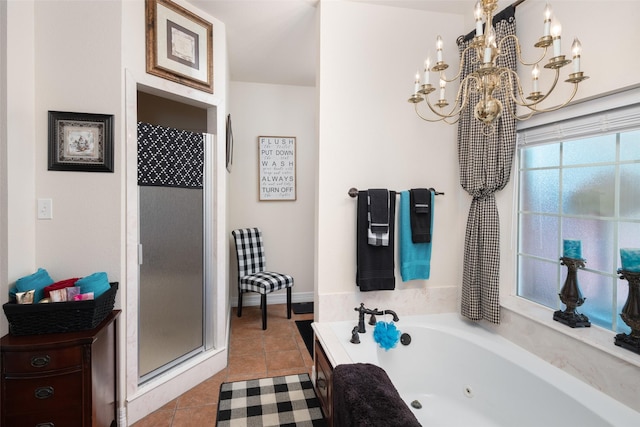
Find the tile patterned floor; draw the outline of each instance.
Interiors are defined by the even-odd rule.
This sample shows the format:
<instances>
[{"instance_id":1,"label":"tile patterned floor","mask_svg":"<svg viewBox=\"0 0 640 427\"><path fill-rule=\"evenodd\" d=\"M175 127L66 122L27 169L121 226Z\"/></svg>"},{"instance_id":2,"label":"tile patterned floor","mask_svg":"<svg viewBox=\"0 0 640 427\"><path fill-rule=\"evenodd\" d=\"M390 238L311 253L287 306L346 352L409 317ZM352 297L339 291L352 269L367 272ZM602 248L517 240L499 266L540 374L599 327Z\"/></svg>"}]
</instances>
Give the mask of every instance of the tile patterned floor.
<instances>
[{"instance_id":1,"label":"tile patterned floor","mask_svg":"<svg viewBox=\"0 0 640 427\"><path fill-rule=\"evenodd\" d=\"M134 424L131 427L192 427L215 426L216 420L219 388L222 383L226 382L307 372L311 374L313 361L307 350L295 324L295 320L313 319L313 314L292 315L291 319L286 319L286 306L282 304L268 306L268 326L266 332L261 329L261 316L259 307L244 307L242 317L238 318L234 309L232 314L229 355L229 362L226 369L213 376Z\"/></svg>"}]
</instances>

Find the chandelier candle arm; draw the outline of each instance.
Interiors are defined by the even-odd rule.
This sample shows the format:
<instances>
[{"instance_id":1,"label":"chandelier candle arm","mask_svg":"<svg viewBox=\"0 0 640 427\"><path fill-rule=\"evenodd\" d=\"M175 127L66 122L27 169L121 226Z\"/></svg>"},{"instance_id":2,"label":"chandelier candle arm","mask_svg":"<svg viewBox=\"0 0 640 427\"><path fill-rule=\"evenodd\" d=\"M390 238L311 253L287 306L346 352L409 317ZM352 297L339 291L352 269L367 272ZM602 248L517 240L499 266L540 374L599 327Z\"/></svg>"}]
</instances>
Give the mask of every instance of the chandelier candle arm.
<instances>
[{"instance_id":1,"label":"chandelier candle arm","mask_svg":"<svg viewBox=\"0 0 640 427\"><path fill-rule=\"evenodd\" d=\"M539 73L539 68L534 67L532 71L532 93L526 98L532 102L525 101L524 92L517 74L514 70L505 69L505 71L509 76L509 83L511 88L513 88L510 92L512 100L519 106L531 109L538 113L537 105L544 101L555 88L559 78L559 69L555 69L554 81L549 90L546 94L542 94L539 90L539 83L538 79Z\"/></svg>"},{"instance_id":2,"label":"chandelier candle arm","mask_svg":"<svg viewBox=\"0 0 640 427\"><path fill-rule=\"evenodd\" d=\"M449 113L442 113L435 108L430 101L429 97L420 97L419 101L415 101L415 110L419 117L426 121L434 122L443 121L449 124L454 124L458 122L460 118L460 113L466 106L468 102L468 98L463 98L461 95L463 87L471 84L469 80L465 80L462 85L458 88L458 92L456 96L454 104ZM422 101L426 101L426 104L431 112L438 117L433 119L428 119L418 111L417 103ZM438 103L434 104L441 109L447 105L439 105ZM455 119L454 121L450 122L446 119ZM462 99L462 103L458 106ZM471 78L475 80L475 77Z\"/></svg>"},{"instance_id":3,"label":"chandelier candle arm","mask_svg":"<svg viewBox=\"0 0 640 427\"><path fill-rule=\"evenodd\" d=\"M427 59L425 61L424 73L423 78L423 85L429 85L430 83L430 59L428 56Z\"/></svg>"},{"instance_id":4,"label":"chandelier candle arm","mask_svg":"<svg viewBox=\"0 0 640 427\"><path fill-rule=\"evenodd\" d=\"M546 57L548 50L548 46L535 46L540 47L543 51L537 60L531 62L527 62L523 60L522 55L522 49L517 36L511 34L507 35L500 40L498 47L499 51L504 52L503 43L510 39L514 39L515 46L518 63L523 66L528 67L534 66L538 64Z\"/></svg>"},{"instance_id":5,"label":"chandelier candle arm","mask_svg":"<svg viewBox=\"0 0 640 427\"><path fill-rule=\"evenodd\" d=\"M463 70L465 60L464 59L466 56L468 51L474 49L475 51L476 46L471 45L466 48L461 55L461 59L460 60L457 74L450 79L446 78L445 74L444 69L440 70L435 70L435 65L432 69L432 71L436 71L440 74L440 79L445 80L448 84L459 80ZM443 62L441 65L448 69L448 64ZM476 62L478 61L474 61L474 63Z\"/></svg>"},{"instance_id":6,"label":"chandelier candle arm","mask_svg":"<svg viewBox=\"0 0 640 427\"><path fill-rule=\"evenodd\" d=\"M471 79L465 79L458 89L453 106L451 108L449 113L442 113L436 110L431 103L427 96L425 99L427 104L432 112L437 115L443 119L451 118L455 116L459 116L455 121L456 123L459 119L460 112L465 108L468 102L468 97L462 97L463 89L471 84L470 80L472 79L476 79L474 75ZM440 99L435 105L441 109L448 105L445 99L443 104ZM461 105L458 107L459 103Z\"/></svg>"},{"instance_id":7,"label":"chandelier candle arm","mask_svg":"<svg viewBox=\"0 0 640 427\"><path fill-rule=\"evenodd\" d=\"M441 122L441 121L451 125L456 124L460 119L460 115L450 117L446 116L441 117L437 118L431 118L423 116L420 112L416 103L414 108L417 115L422 119L428 122ZM449 121L452 117L455 117L455 120Z\"/></svg>"},{"instance_id":8,"label":"chandelier candle arm","mask_svg":"<svg viewBox=\"0 0 640 427\"><path fill-rule=\"evenodd\" d=\"M568 105L574 98L577 93L578 87L578 83L574 83L574 86L570 97L560 104L552 107L541 108L536 105L532 106L535 108L530 107L528 108L532 109L532 113L543 113L556 111Z\"/></svg>"},{"instance_id":9,"label":"chandelier candle arm","mask_svg":"<svg viewBox=\"0 0 640 427\"><path fill-rule=\"evenodd\" d=\"M414 109L420 118L428 122L443 121L450 124L459 122L459 116L468 104L471 94L480 93L482 97L474 107L474 117L485 125L485 134L492 132L496 129L494 122L501 116L503 108L502 102L495 97L499 93L504 93L508 102L507 110L519 120L526 120L536 113L555 111L565 106L574 99L579 83L588 78L581 70L581 46L579 40L575 38L571 47L572 59L568 59L562 54L561 35L561 26L557 19L552 18L551 7L548 2L544 10L543 34L533 46L543 50L538 60L529 63L522 59L522 48L516 34L508 34L498 39L496 30L493 24L494 13L497 8L498 0L478 0L474 6L475 35L460 55L459 69L454 78L446 78L445 71L448 67L443 58L444 42L439 34L436 39L436 63L432 66L429 56L425 62L422 83L418 72L414 84L414 92L407 101L414 104ZM532 68L532 92L525 98L519 76L514 70L497 66L498 58L507 56L511 46L508 41L512 41L517 63ZM573 61L573 68L565 82L574 84L573 91L567 100L558 105L547 107L540 106L556 88L561 69ZM549 91L545 93L540 91L540 64L546 69L554 70L555 74ZM443 109L449 105L445 97L446 85L460 80L455 100L448 112ZM431 101L430 94L438 89L431 84L430 72L437 73L440 90L435 103ZM418 105L422 101L436 117L430 118L420 113ZM528 113L515 116L513 104L528 109ZM472 65L474 70L461 79L463 70ZM543 64L550 47L553 55ZM513 9L524 0L520 0L513 4Z\"/></svg>"},{"instance_id":10,"label":"chandelier candle arm","mask_svg":"<svg viewBox=\"0 0 640 427\"><path fill-rule=\"evenodd\" d=\"M445 116L437 118L430 118L422 115L419 110L418 108L418 104L416 102L415 104L415 111L418 116L423 120L427 121L428 122L437 122L444 121L448 118Z\"/></svg>"},{"instance_id":11,"label":"chandelier candle arm","mask_svg":"<svg viewBox=\"0 0 640 427\"><path fill-rule=\"evenodd\" d=\"M553 42L553 51L554 57L559 57L561 54L561 25L560 23L556 21L553 25L551 33Z\"/></svg>"},{"instance_id":12,"label":"chandelier candle arm","mask_svg":"<svg viewBox=\"0 0 640 427\"><path fill-rule=\"evenodd\" d=\"M535 113L544 113L549 112L556 111L564 107L570 103L574 98L577 93L578 87L577 81L576 83L575 81L572 92L568 99L561 104L555 106L542 108L537 105L548 96L546 95L542 96L540 101L530 103L522 102L511 93L512 101L517 105L528 108L530 110L528 113L518 116L514 114L511 115L519 120L525 120L531 117ZM515 74L514 70L509 70L509 74ZM556 70L558 75L560 73ZM522 90L520 87L520 93Z\"/></svg>"},{"instance_id":13,"label":"chandelier candle arm","mask_svg":"<svg viewBox=\"0 0 640 427\"><path fill-rule=\"evenodd\" d=\"M581 51L582 49L581 44L578 38L574 38L574 40L572 44L573 64L573 73L576 74L580 72L580 63Z\"/></svg>"},{"instance_id":14,"label":"chandelier candle arm","mask_svg":"<svg viewBox=\"0 0 640 427\"><path fill-rule=\"evenodd\" d=\"M532 92L535 93L539 93L539 74L540 72L538 64L535 64L535 65L532 71Z\"/></svg>"},{"instance_id":15,"label":"chandelier candle arm","mask_svg":"<svg viewBox=\"0 0 640 427\"><path fill-rule=\"evenodd\" d=\"M480 1L477 1L475 7L474 11L474 15L476 22L476 34L475 32L476 37L482 36L483 34L483 22L482 18L483 16L482 9Z\"/></svg>"},{"instance_id":16,"label":"chandelier candle arm","mask_svg":"<svg viewBox=\"0 0 640 427\"><path fill-rule=\"evenodd\" d=\"M446 81L442 79L440 79L440 100L443 101L445 100L445 93Z\"/></svg>"},{"instance_id":17,"label":"chandelier candle arm","mask_svg":"<svg viewBox=\"0 0 640 427\"><path fill-rule=\"evenodd\" d=\"M547 3L544 10L544 29L543 36L550 36L551 20L552 10L550 5L551 4Z\"/></svg>"}]
</instances>

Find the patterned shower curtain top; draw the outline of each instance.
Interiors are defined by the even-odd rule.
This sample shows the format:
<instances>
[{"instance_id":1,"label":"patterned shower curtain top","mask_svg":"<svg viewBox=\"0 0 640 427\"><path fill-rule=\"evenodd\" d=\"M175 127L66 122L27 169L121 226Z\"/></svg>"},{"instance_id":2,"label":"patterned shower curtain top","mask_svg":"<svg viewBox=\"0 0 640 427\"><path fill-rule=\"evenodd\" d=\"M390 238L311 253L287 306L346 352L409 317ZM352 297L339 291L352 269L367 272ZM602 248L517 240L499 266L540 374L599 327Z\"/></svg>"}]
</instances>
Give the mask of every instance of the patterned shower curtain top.
<instances>
[{"instance_id":1,"label":"patterned shower curtain top","mask_svg":"<svg viewBox=\"0 0 640 427\"><path fill-rule=\"evenodd\" d=\"M498 119L493 134L485 135L483 124L474 118L473 109L480 98L480 94L472 94L468 104L459 121L458 132L458 150L461 186L473 197L469 212L465 237L461 307L461 314L472 320L485 320L498 324L500 320L499 289L500 241L500 224L494 193L504 188L509 182L516 141L516 132L515 105L505 90L497 90L496 96L503 104L502 116ZM505 36L516 32L515 7L509 6L495 17L494 25L498 42ZM516 70L517 59L514 40L510 38L503 45L502 53L498 60L498 66ZM466 69L462 70L461 80L479 66L478 61L470 61L475 54L475 49L470 49L465 59ZM461 56L470 43L472 37L459 37L458 46Z\"/></svg>"},{"instance_id":2,"label":"patterned shower curtain top","mask_svg":"<svg viewBox=\"0 0 640 427\"><path fill-rule=\"evenodd\" d=\"M494 15L493 20L494 27L499 34L499 31L496 25L502 25L511 23L515 24L515 16L516 6L510 5L500 12ZM475 29L474 30L465 35L459 37L458 44L464 42L468 42L472 41L476 34ZM503 32L502 35L498 34L496 35L498 39L511 32ZM515 34L515 27L513 30L513 34Z\"/></svg>"},{"instance_id":3,"label":"patterned shower curtain top","mask_svg":"<svg viewBox=\"0 0 640 427\"><path fill-rule=\"evenodd\" d=\"M165 127L139 122L138 127L138 186L159 186L202 189L203 185L204 163L204 134Z\"/></svg>"}]
</instances>

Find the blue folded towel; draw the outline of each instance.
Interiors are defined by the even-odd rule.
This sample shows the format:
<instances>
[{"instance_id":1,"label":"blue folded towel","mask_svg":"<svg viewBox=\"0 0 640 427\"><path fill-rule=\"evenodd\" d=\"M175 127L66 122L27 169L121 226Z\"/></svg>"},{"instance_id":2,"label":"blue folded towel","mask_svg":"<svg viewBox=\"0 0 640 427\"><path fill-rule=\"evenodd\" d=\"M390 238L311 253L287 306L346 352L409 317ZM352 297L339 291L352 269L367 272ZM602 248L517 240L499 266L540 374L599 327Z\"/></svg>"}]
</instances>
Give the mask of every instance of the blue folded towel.
<instances>
[{"instance_id":1,"label":"blue folded towel","mask_svg":"<svg viewBox=\"0 0 640 427\"><path fill-rule=\"evenodd\" d=\"M74 286L80 286L80 293L84 294L92 292L94 293L94 298L98 298L102 294L110 289L110 286L106 272L98 272L82 278L77 281Z\"/></svg>"},{"instance_id":2,"label":"blue folded towel","mask_svg":"<svg viewBox=\"0 0 640 427\"><path fill-rule=\"evenodd\" d=\"M429 279L430 275L430 266L432 242L417 243L413 243L410 216L410 196L409 191L403 191L400 198L399 229L399 246L400 268L402 279L404 282L412 280ZM433 192L431 192L431 230L433 231Z\"/></svg>"},{"instance_id":3,"label":"blue folded towel","mask_svg":"<svg viewBox=\"0 0 640 427\"><path fill-rule=\"evenodd\" d=\"M35 289L33 301L35 304L44 298L44 288L54 283L53 279L51 278L46 270L42 268L38 268L36 272L28 276L23 277L17 280L15 287L11 289L9 293L12 298L14 298L17 292L24 292Z\"/></svg>"}]
</instances>

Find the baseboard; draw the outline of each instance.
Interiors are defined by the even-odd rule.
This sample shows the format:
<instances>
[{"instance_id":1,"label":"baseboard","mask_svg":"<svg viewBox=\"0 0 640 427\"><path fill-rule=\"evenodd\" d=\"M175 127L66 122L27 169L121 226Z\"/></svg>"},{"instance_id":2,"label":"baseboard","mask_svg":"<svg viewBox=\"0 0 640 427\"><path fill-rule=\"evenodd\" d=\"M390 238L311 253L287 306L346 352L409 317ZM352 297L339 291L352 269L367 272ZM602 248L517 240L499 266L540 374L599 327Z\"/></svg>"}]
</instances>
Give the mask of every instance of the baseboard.
<instances>
[{"instance_id":1,"label":"baseboard","mask_svg":"<svg viewBox=\"0 0 640 427\"><path fill-rule=\"evenodd\" d=\"M260 306L260 294L253 292L243 294L243 306ZM314 301L314 294L310 291L305 293L292 293L292 303L306 302L310 302ZM286 293L282 292L270 294L267 297L267 305L278 304L286 304ZM233 307L237 307L237 295L231 297L231 304Z\"/></svg>"}]
</instances>

